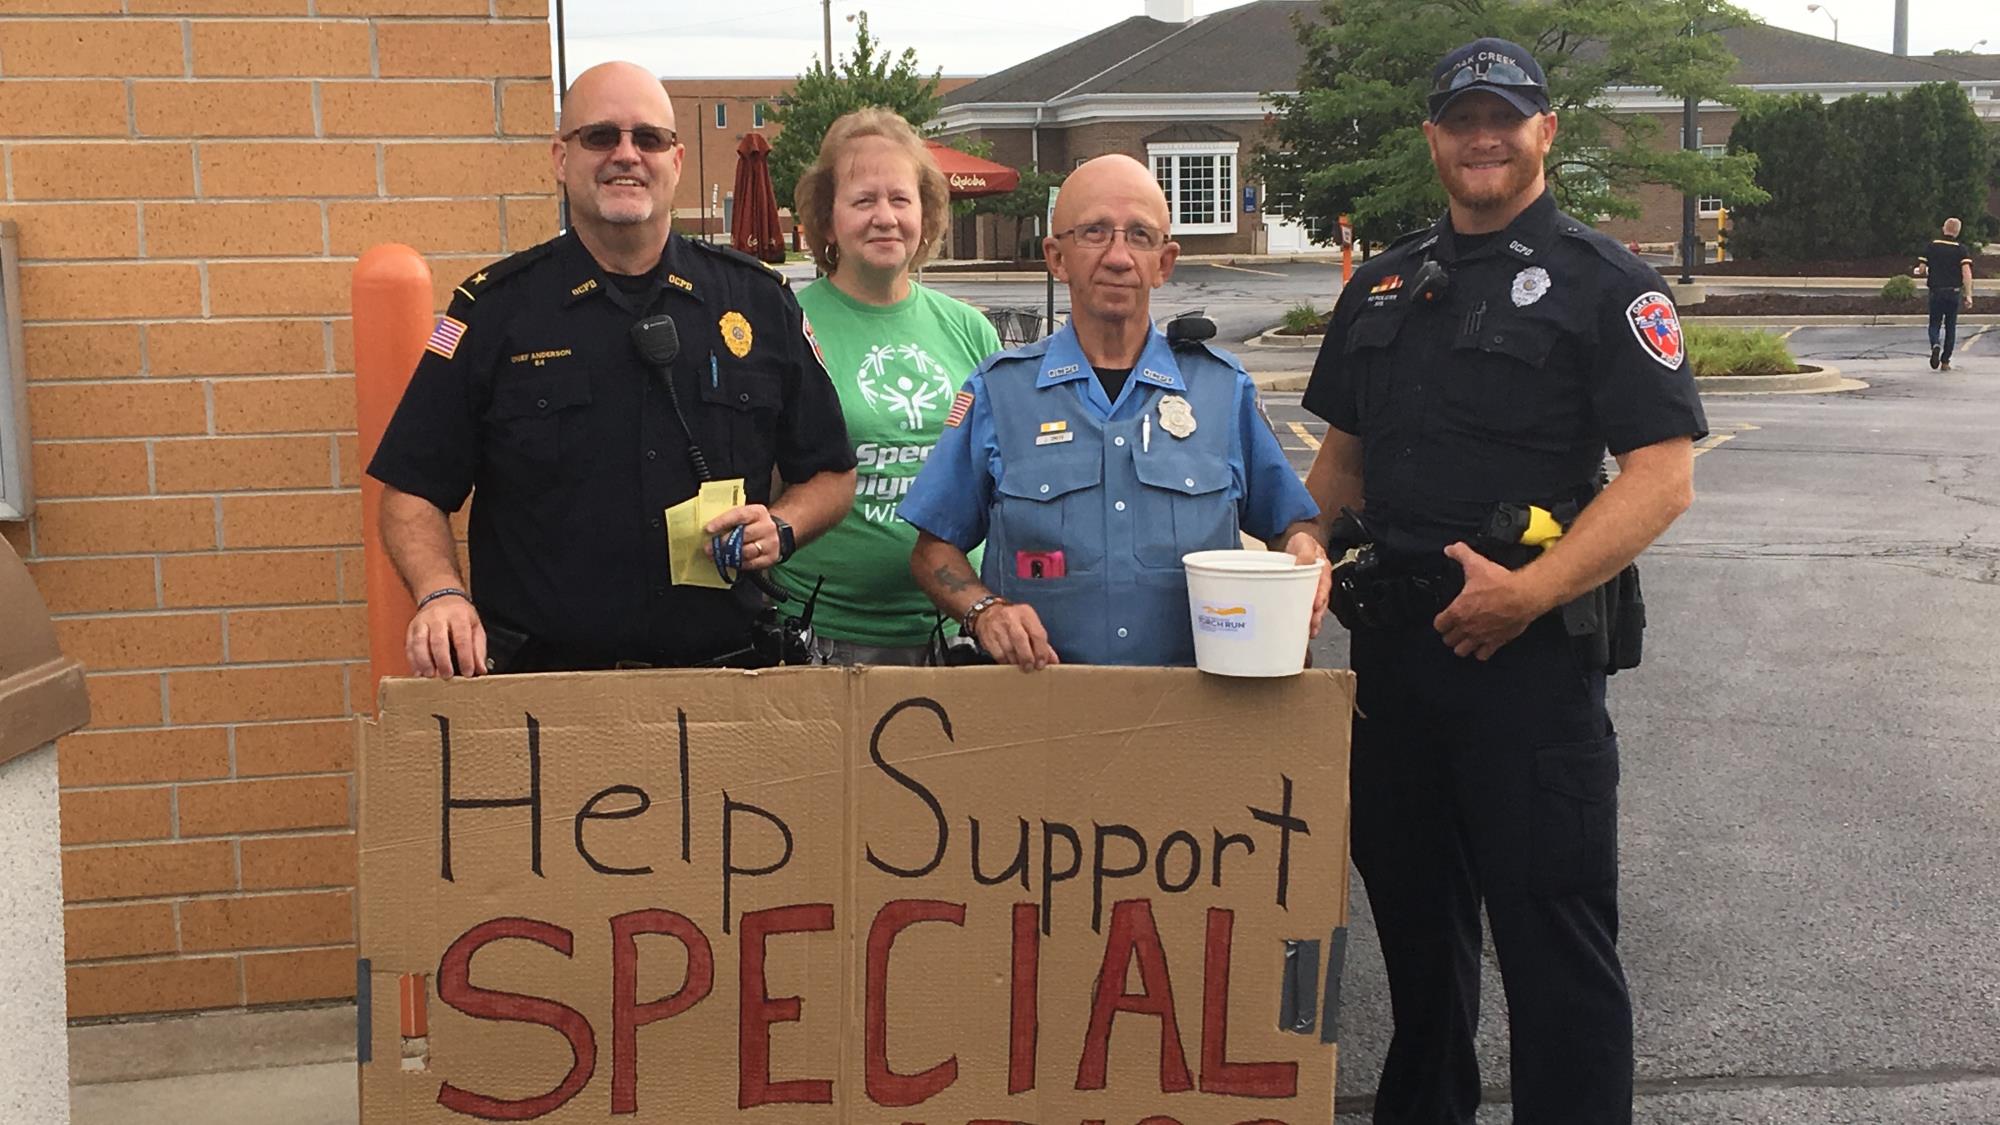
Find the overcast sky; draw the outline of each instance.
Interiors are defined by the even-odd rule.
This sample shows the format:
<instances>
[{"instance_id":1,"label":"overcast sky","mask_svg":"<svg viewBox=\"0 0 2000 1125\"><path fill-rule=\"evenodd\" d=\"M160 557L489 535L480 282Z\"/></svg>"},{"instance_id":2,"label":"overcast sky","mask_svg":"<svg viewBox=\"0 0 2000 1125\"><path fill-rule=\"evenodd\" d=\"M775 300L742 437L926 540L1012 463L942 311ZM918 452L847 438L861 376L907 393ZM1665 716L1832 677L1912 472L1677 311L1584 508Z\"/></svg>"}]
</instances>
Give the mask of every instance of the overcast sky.
<instances>
[{"instance_id":1,"label":"overcast sky","mask_svg":"<svg viewBox=\"0 0 2000 1125\"><path fill-rule=\"evenodd\" d=\"M822 50L821 0L563 0L565 15L568 75L606 59L630 59L668 77L792 75L806 69ZM835 55L852 48L852 13L867 11L872 33L889 48L914 47L925 70L941 68L946 74L980 75L999 70L1145 10L1145 0L831 0ZM1891 47L1894 0L1831 0L1818 11L1807 11L1807 0L1738 0L1739 4L1771 24L1831 38L1838 18L1840 40L1888 52ZM1910 54L1923 56L1939 49L1969 49L1984 38L1983 52L2000 53L2000 0L1910 0ZM1235 6L1242 0L1193 0L1197 16Z\"/></svg>"}]
</instances>

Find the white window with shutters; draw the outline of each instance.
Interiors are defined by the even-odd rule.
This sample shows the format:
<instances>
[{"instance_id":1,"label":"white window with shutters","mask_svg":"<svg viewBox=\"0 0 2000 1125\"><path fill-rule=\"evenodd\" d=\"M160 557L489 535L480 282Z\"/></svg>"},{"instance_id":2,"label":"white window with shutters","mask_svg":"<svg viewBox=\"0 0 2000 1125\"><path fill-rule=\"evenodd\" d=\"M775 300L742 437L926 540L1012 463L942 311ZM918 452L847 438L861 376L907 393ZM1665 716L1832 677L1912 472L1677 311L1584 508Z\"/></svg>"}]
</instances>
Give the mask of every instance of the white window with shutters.
<instances>
[{"instance_id":1,"label":"white window with shutters","mask_svg":"<svg viewBox=\"0 0 2000 1125\"><path fill-rule=\"evenodd\" d=\"M1204 141L1152 144L1147 147L1150 164L1168 200L1172 236L1204 234L1231 234L1237 231L1236 199L1238 180L1239 143Z\"/></svg>"}]
</instances>

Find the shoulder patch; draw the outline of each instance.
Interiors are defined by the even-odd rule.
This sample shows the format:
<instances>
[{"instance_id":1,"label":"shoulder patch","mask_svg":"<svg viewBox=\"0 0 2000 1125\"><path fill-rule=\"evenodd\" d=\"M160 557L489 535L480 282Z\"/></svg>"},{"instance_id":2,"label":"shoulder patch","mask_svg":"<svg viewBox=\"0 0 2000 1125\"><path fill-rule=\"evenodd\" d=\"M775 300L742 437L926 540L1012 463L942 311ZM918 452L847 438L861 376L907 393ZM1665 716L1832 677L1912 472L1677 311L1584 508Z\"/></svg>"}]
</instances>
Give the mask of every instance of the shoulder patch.
<instances>
[{"instance_id":1,"label":"shoulder patch","mask_svg":"<svg viewBox=\"0 0 2000 1125\"><path fill-rule=\"evenodd\" d=\"M738 266L750 268L785 288L789 288L789 279L775 267L756 258L733 248L719 245L699 239L689 238L685 240L688 245Z\"/></svg>"},{"instance_id":2,"label":"shoulder patch","mask_svg":"<svg viewBox=\"0 0 2000 1125\"><path fill-rule=\"evenodd\" d=\"M1649 291L1638 296L1628 305L1626 316L1633 333L1644 351L1655 360L1670 370L1679 370L1685 362L1684 338L1676 310L1670 298L1658 291Z\"/></svg>"},{"instance_id":3,"label":"shoulder patch","mask_svg":"<svg viewBox=\"0 0 2000 1125\"><path fill-rule=\"evenodd\" d=\"M456 287L456 291L473 302L503 281L518 274L547 256L553 250L556 240L552 239L517 253L483 268L468 277Z\"/></svg>"},{"instance_id":4,"label":"shoulder patch","mask_svg":"<svg viewBox=\"0 0 2000 1125\"><path fill-rule=\"evenodd\" d=\"M946 427L956 428L963 423L976 398L975 394L969 390L960 390L955 396L944 423Z\"/></svg>"}]
</instances>

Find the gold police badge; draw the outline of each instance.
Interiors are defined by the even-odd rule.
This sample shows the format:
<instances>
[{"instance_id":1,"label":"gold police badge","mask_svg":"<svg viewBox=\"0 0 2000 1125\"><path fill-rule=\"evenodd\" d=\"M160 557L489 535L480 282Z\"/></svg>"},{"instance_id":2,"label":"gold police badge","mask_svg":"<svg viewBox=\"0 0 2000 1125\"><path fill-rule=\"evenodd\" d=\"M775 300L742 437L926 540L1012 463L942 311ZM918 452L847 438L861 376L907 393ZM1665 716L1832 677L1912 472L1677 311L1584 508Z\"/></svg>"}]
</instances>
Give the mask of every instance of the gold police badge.
<instances>
[{"instance_id":1,"label":"gold police badge","mask_svg":"<svg viewBox=\"0 0 2000 1125\"><path fill-rule=\"evenodd\" d=\"M732 310L720 318L719 325L725 345L734 356L740 359L746 357L751 349L753 341L753 332L747 319L739 312Z\"/></svg>"},{"instance_id":2,"label":"gold police badge","mask_svg":"<svg viewBox=\"0 0 2000 1125\"><path fill-rule=\"evenodd\" d=\"M1197 425L1190 402L1182 396L1176 394L1163 397L1160 401L1158 407L1162 428L1178 439L1185 439L1196 431Z\"/></svg>"}]
</instances>

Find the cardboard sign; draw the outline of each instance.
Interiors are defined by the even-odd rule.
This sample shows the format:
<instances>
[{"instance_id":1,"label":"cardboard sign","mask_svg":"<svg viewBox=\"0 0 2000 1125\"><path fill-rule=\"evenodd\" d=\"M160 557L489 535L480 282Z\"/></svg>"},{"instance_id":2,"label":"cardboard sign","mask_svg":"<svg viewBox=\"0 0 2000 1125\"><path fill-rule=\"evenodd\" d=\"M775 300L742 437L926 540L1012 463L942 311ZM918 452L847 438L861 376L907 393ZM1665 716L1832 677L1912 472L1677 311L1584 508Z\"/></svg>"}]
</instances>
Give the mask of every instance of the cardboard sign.
<instances>
[{"instance_id":1,"label":"cardboard sign","mask_svg":"<svg viewBox=\"0 0 2000 1125\"><path fill-rule=\"evenodd\" d=\"M384 683L379 720L364 726L361 755L361 1120L366 1125L488 1121L1132 1125L1328 1122L1333 1112L1339 974L1345 936L1349 674L1319 670L1280 680L1228 680L1187 669L1057 668L1027 676L1011 668L641 672Z\"/></svg>"}]
</instances>

